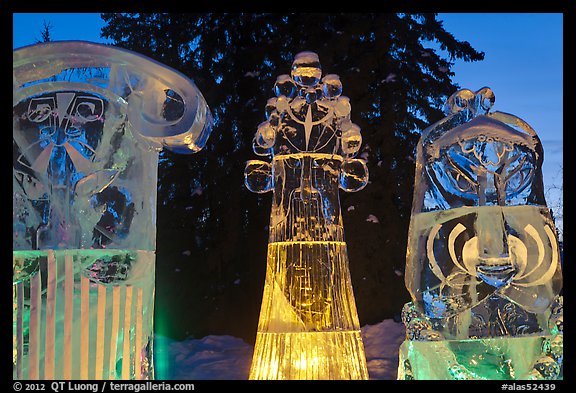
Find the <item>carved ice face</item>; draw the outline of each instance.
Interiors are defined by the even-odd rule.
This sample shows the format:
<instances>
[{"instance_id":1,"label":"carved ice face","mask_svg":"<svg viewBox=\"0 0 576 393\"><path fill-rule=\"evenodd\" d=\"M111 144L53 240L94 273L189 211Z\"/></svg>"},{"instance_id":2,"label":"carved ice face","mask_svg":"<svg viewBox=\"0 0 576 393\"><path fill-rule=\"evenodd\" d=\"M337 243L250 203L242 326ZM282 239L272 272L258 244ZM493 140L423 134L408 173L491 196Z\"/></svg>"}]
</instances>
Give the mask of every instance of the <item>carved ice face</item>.
<instances>
[{"instance_id":1,"label":"carved ice face","mask_svg":"<svg viewBox=\"0 0 576 393\"><path fill-rule=\"evenodd\" d=\"M503 116L479 115L443 132L440 127L423 136L418 167L424 171L415 184L415 208L413 212L408 251L406 283L413 296L423 303L426 314L430 317L444 318L474 307L493 295L513 302L529 312L543 312L558 293L562 285L558 246L553 222L542 195L541 160L539 142L535 134L525 133L502 121ZM444 122L439 122L440 126L451 125L455 115Z\"/></svg>"},{"instance_id":2,"label":"carved ice face","mask_svg":"<svg viewBox=\"0 0 576 393\"><path fill-rule=\"evenodd\" d=\"M48 176L53 182L72 187L71 183L80 180L76 173L87 174L91 172L95 149L99 142L103 131L105 101L99 97L85 93L71 92L60 92L43 95L32 99L21 105L28 105L21 115L21 129L28 129L23 137L28 138L29 144L22 150L17 162L32 170L38 177Z\"/></svg>"},{"instance_id":3,"label":"carved ice face","mask_svg":"<svg viewBox=\"0 0 576 393\"><path fill-rule=\"evenodd\" d=\"M561 276L557 243L551 221L546 208L534 206L483 206L474 208L461 208L419 215L413 219L410 248L415 251L412 262L422 266L422 277L413 289L420 292L429 316L446 317L472 307L494 294L510 300L520 305L527 311L542 312L561 288Z\"/></svg>"},{"instance_id":4,"label":"carved ice face","mask_svg":"<svg viewBox=\"0 0 576 393\"><path fill-rule=\"evenodd\" d=\"M27 236L29 245L40 248L47 247L56 247L75 244L79 241L76 228L90 221L86 218L89 210L101 204L97 199L103 197L100 195L91 201L93 195L103 190L111 184L119 171L107 168L102 171L102 164L112 166L113 162L97 163L99 149L105 134L105 115L109 102L100 96L84 91L63 91L47 92L24 100L14 107L15 128L14 137L14 177L16 192L30 201L15 205L15 214L23 214L17 218L28 225ZM127 193L114 188L107 191L122 194L114 197L120 202L126 199ZM110 215L117 217L117 221L121 219L122 212L117 212L117 204L108 208ZM84 214L84 219L79 222L78 214ZM93 234L87 229L89 237ZM32 218L37 213L38 219Z\"/></svg>"},{"instance_id":5,"label":"carved ice face","mask_svg":"<svg viewBox=\"0 0 576 393\"><path fill-rule=\"evenodd\" d=\"M212 127L212 118L203 96L190 79L169 67L133 52L111 46L78 41L44 43L15 50L13 56L13 246L15 250L57 248L120 248L152 250L155 246L156 174L159 151L165 147L179 153L191 154L204 147Z\"/></svg>"}]
</instances>

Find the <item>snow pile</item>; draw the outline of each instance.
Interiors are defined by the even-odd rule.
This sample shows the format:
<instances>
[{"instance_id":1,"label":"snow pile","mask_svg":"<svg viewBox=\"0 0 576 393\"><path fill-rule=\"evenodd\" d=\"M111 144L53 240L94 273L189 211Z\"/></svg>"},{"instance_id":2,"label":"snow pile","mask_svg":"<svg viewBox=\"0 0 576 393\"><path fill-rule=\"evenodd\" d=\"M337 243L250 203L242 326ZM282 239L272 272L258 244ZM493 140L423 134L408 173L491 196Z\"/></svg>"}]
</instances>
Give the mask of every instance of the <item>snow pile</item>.
<instances>
[{"instance_id":1,"label":"snow pile","mask_svg":"<svg viewBox=\"0 0 576 393\"><path fill-rule=\"evenodd\" d=\"M199 339L189 339L178 341L160 336L156 336L155 348L156 378L167 380L247 380L252 359L253 347L241 339L230 336L217 336L212 335ZM402 323L398 323L388 319L374 325L367 325L361 328L370 379L379 380L395 380L398 366L398 349L404 338L404 327Z\"/></svg>"},{"instance_id":2,"label":"snow pile","mask_svg":"<svg viewBox=\"0 0 576 393\"><path fill-rule=\"evenodd\" d=\"M155 337L155 361L156 379L173 380L247 380L252 359L253 347L241 339L230 336L217 336L211 335L200 339L189 339L178 341L163 337Z\"/></svg>"},{"instance_id":3,"label":"snow pile","mask_svg":"<svg viewBox=\"0 0 576 393\"><path fill-rule=\"evenodd\" d=\"M367 361L367 365L370 379L379 380L395 380L397 376L398 360L398 350L405 337L405 332L404 325L391 319L388 319L374 325L365 325L361 330Z\"/></svg>"}]
</instances>

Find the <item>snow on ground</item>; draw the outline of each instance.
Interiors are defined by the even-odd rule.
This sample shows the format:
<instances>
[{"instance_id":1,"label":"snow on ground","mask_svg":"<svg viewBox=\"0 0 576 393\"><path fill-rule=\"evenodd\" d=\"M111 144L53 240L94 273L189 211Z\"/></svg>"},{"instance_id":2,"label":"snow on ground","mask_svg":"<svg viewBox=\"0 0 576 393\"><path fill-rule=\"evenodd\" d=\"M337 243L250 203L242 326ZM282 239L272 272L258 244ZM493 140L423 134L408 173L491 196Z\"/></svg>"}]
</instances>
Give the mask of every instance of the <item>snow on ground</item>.
<instances>
[{"instance_id":1,"label":"snow on ground","mask_svg":"<svg viewBox=\"0 0 576 393\"><path fill-rule=\"evenodd\" d=\"M404 325L391 319L388 319L374 325L365 325L362 329L362 335L367 361L367 365L370 379L381 380L395 380L397 375L398 361L398 350L405 337Z\"/></svg>"},{"instance_id":2,"label":"snow on ground","mask_svg":"<svg viewBox=\"0 0 576 393\"><path fill-rule=\"evenodd\" d=\"M156 378L166 380L247 380L252 359L253 347L241 339L230 336L219 336L211 335L200 339L189 339L178 341L157 335L155 342L155 358ZM404 327L402 323L398 323L390 318L374 325L366 325L361 328L370 379L379 380L395 380L398 366L398 349L404 338Z\"/></svg>"}]
</instances>

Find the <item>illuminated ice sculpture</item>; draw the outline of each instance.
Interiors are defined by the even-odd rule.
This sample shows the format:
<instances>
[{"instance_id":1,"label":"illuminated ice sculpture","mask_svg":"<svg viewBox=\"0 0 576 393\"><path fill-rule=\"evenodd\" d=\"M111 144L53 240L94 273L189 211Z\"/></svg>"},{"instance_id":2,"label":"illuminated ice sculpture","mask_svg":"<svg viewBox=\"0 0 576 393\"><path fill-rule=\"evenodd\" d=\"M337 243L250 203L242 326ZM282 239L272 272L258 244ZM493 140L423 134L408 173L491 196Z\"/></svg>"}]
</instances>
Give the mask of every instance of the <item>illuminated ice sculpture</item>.
<instances>
[{"instance_id":1,"label":"illuminated ice sculpture","mask_svg":"<svg viewBox=\"0 0 576 393\"><path fill-rule=\"evenodd\" d=\"M485 87L477 91L459 90L450 97L445 106L446 117L424 130L417 148L416 173L412 213L409 233L405 281L413 300L404 306L402 316L406 329L406 339L400 349L398 379L562 379L563 351L562 273L556 230L544 198L542 173L543 149L536 132L518 117L500 112L489 112L496 98L490 88Z\"/></svg>"},{"instance_id":2,"label":"illuminated ice sculpture","mask_svg":"<svg viewBox=\"0 0 576 393\"><path fill-rule=\"evenodd\" d=\"M164 147L180 153L195 153L204 146L211 130L212 120L205 100L191 80L174 70L138 54L111 46L79 41L59 41L16 49L13 54L13 379L153 379L153 323L155 256L157 169L159 151Z\"/></svg>"},{"instance_id":3,"label":"illuminated ice sculpture","mask_svg":"<svg viewBox=\"0 0 576 393\"><path fill-rule=\"evenodd\" d=\"M253 160L246 162L245 184L252 192L261 193L273 190L265 284L250 379L369 379L351 281L338 192L339 188L349 192L361 190L368 182L368 172L364 161L353 158L360 149L361 141L360 128L350 121L351 106L348 98L341 95L342 85L338 76L331 73L323 77L317 53L301 52L295 56L290 75L280 75L274 86L276 97L269 99L266 108L266 120L258 126L253 145L255 154L272 157L272 162Z\"/></svg>"}]
</instances>

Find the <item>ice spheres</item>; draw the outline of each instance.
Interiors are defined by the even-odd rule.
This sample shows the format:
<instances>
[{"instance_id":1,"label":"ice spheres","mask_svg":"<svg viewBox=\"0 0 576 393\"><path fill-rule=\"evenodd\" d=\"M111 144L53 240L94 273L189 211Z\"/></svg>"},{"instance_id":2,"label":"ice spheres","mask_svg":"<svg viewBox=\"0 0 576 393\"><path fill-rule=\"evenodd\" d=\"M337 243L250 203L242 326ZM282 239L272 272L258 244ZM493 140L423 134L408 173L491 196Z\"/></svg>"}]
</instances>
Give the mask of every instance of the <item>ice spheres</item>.
<instances>
[{"instance_id":1,"label":"ice spheres","mask_svg":"<svg viewBox=\"0 0 576 393\"><path fill-rule=\"evenodd\" d=\"M245 180L246 187L255 193L273 192L266 276L250 379L369 379L351 282L338 192L340 188L348 192L359 191L367 185L368 171L364 161L354 158L360 148L361 140L360 128L350 121L351 108L349 99L342 95L342 85L337 75L329 74L323 77L318 56L312 52L301 52L295 56L290 75L282 75L277 78L274 88L276 96L268 100L265 110L267 120L258 126L253 144L256 155L271 157L271 161L251 160L246 163Z\"/></svg>"},{"instance_id":2,"label":"ice spheres","mask_svg":"<svg viewBox=\"0 0 576 393\"><path fill-rule=\"evenodd\" d=\"M153 379L153 334L157 172L158 153L164 147L180 153L193 153L203 148L212 128L211 114L202 94L190 79L169 67L133 52L115 47L80 41L59 41L19 48L13 52L13 379Z\"/></svg>"},{"instance_id":3,"label":"ice spheres","mask_svg":"<svg viewBox=\"0 0 576 393\"><path fill-rule=\"evenodd\" d=\"M511 114L490 110L496 100L492 89L485 87L475 92L464 88L450 96L445 106L446 117L424 130L417 149L414 195L408 242L405 282L412 299L403 309L402 318L406 328L406 340L400 348L398 379L557 379L562 377L562 269L555 227L544 197L542 173L543 149L537 134L526 122Z\"/></svg>"}]
</instances>

